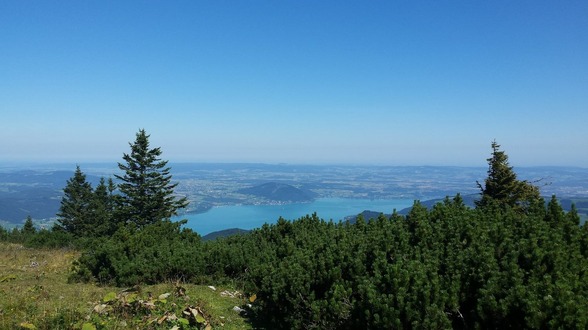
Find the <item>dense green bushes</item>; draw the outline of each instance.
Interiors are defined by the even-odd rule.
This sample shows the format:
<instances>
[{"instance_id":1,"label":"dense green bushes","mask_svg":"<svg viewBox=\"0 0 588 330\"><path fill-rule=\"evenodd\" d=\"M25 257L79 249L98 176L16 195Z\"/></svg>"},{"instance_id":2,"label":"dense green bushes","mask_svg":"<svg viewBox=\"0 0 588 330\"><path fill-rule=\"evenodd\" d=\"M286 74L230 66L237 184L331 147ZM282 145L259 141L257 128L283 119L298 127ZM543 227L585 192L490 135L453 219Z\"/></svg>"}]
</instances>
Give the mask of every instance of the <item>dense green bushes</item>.
<instances>
[{"instance_id":1,"label":"dense green bushes","mask_svg":"<svg viewBox=\"0 0 588 330\"><path fill-rule=\"evenodd\" d=\"M174 280L197 282L233 281L257 298L251 309L254 320L270 328L318 328L322 329L383 328L588 328L588 225L580 226L577 212L564 212L555 197L546 205L539 202L529 206L526 211L492 203L482 208L468 209L459 197L448 199L428 210L416 202L408 216L393 215L365 221L360 218L355 224L326 222L314 214L291 222L280 218L275 224L263 226L249 233L209 242L201 242L197 234L181 228L181 224L163 221L138 229L133 226L121 227L112 238L78 241L87 248L75 265L72 280L88 280L125 286ZM44 230L26 233L22 230L0 232L3 238L27 237L26 242L61 242L69 237L66 232Z\"/></svg>"},{"instance_id":2,"label":"dense green bushes","mask_svg":"<svg viewBox=\"0 0 588 330\"><path fill-rule=\"evenodd\" d=\"M225 271L226 276L242 278L249 292L258 296L254 308L258 320L273 327L284 328L458 328L544 328L548 327L581 328L588 326L588 317L584 314L588 307L588 260L586 256L587 228L577 226L577 214L563 212L554 198L546 208L536 204L534 213L521 214L517 208L491 207L483 209L466 209L459 197L439 204L429 211L417 203L408 217L393 215L391 219L381 217L366 222L360 219L356 224L324 222L314 215L291 222L281 220L273 225L266 225L252 233L215 242L208 247L220 254L207 253L207 260L220 256L218 261L207 264L207 271L217 275Z\"/></svg>"},{"instance_id":3,"label":"dense green bushes","mask_svg":"<svg viewBox=\"0 0 588 330\"><path fill-rule=\"evenodd\" d=\"M38 229L32 226L32 220L28 226L29 221L28 220L22 228L15 228L10 231L0 227L0 241L21 244L30 248L75 248L80 247L82 240L64 231L56 229L46 230L48 229Z\"/></svg>"},{"instance_id":4,"label":"dense green bushes","mask_svg":"<svg viewBox=\"0 0 588 330\"><path fill-rule=\"evenodd\" d=\"M130 226L119 229L112 238L101 238L92 242L92 246L88 248L74 265L74 272L70 280L89 281L95 279L99 282L123 286L139 284L153 284L173 280L188 281L195 282L203 275L204 261L199 235L188 229L180 229L182 223L176 223L168 221L161 221L140 229Z\"/></svg>"}]
</instances>

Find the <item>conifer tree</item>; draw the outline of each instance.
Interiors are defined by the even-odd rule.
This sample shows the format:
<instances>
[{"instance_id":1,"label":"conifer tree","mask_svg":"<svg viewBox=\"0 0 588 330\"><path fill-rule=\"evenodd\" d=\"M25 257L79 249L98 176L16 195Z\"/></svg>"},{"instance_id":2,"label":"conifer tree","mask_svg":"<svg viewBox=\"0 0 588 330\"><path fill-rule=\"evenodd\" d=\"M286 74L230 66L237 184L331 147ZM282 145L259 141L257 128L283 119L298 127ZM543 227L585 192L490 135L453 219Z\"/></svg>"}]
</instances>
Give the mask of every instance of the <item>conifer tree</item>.
<instances>
[{"instance_id":1,"label":"conifer tree","mask_svg":"<svg viewBox=\"0 0 588 330\"><path fill-rule=\"evenodd\" d=\"M166 219L177 214L177 210L186 207L188 203L186 198L177 198L174 194L174 189L178 183L171 183L170 169L167 165L167 161L160 160L161 148L150 148L149 137L143 128L136 135L135 143L129 143L131 150L130 154L124 154L122 159L126 162L117 164L124 174L114 176L122 182L118 185L121 194L117 200L117 217L121 222L134 224L138 228Z\"/></svg>"},{"instance_id":2,"label":"conifer tree","mask_svg":"<svg viewBox=\"0 0 588 330\"><path fill-rule=\"evenodd\" d=\"M22 230L22 233L26 235L30 235L35 233L36 232L36 228L34 226L31 215L27 216L27 217Z\"/></svg>"},{"instance_id":3,"label":"conifer tree","mask_svg":"<svg viewBox=\"0 0 588 330\"><path fill-rule=\"evenodd\" d=\"M93 196L91 204L91 212L94 220L95 226L94 230L96 235L102 236L107 235L111 235L116 231L117 227L114 218L114 201L115 197L114 192L117 189L111 177L108 182L103 178L101 178L100 182L96 187L93 193Z\"/></svg>"},{"instance_id":4,"label":"conifer tree","mask_svg":"<svg viewBox=\"0 0 588 330\"><path fill-rule=\"evenodd\" d=\"M549 223L554 227L560 226L565 220L565 214L562 207L554 194L551 199L547 205L545 220Z\"/></svg>"},{"instance_id":5,"label":"conifer tree","mask_svg":"<svg viewBox=\"0 0 588 330\"><path fill-rule=\"evenodd\" d=\"M9 231L1 226L0 227L0 241L4 241L8 240L9 236Z\"/></svg>"},{"instance_id":6,"label":"conifer tree","mask_svg":"<svg viewBox=\"0 0 588 330\"><path fill-rule=\"evenodd\" d=\"M507 205L516 209L523 209L540 199L539 189L527 181L522 181L518 180L516 174L513 170L508 161L508 157L505 152L500 150L500 146L494 140L491 145L492 149L492 156L486 160L489 162L488 176L485 180L485 184L483 187L478 181L477 184L481 191L482 199L476 202L476 206L483 207L495 203L503 206Z\"/></svg>"},{"instance_id":7,"label":"conifer tree","mask_svg":"<svg viewBox=\"0 0 588 330\"><path fill-rule=\"evenodd\" d=\"M60 228L77 236L84 236L88 234L87 231L91 229L91 210L90 206L93 196L92 188L89 182L86 181L86 176L81 170L78 165L75 170L73 177L68 180L64 189L64 195L62 199L59 211L57 214L58 218L57 223Z\"/></svg>"}]
</instances>

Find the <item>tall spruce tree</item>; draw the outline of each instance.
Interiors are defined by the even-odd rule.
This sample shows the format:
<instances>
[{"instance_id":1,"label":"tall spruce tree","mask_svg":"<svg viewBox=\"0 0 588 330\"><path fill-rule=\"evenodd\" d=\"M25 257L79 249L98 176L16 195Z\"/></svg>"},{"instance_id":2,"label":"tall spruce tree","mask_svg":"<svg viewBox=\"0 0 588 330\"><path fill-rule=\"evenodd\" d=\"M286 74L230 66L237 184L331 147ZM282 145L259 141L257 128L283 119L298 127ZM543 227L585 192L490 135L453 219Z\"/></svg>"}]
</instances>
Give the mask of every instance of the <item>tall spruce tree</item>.
<instances>
[{"instance_id":1,"label":"tall spruce tree","mask_svg":"<svg viewBox=\"0 0 588 330\"><path fill-rule=\"evenodd\" d=\"M165 219L177 214L177 210L185 207L189 204L186 198L177 198L174 194L174 189L178 183L171 183L170 169L167 165L167 161L160 160L161 148L150 148L149 137L143 128L136 135L135 143L129 143L132 153L123 155L124 164L119 162L119 167L125 174L114 176L122 182L118 184L120 195L117 199L117 217L119 221L135 225L138 229Z\"/></svg>"},{"instance_id":2,"label":"tall spruce tree","mask_svg":"<svg viewBox=\"0 0 588 330\"><path fill-rule=\"evenodd\" d=\"M26 220L22 229L22 233L26 235L31 235L35 233L36 232L36 228L34 226L31 215L27 216Z\"/></svg>"},{"instance_id":3,"label":"tall spruce tree","mask_svg":"<svg viewBox=\"0 0 588 330\"><path fill-rule=\"evenodd\" d=\"M77 236L87 236L89 229L91 232L92 224L91 205L93 197L93 192L90 183L86 181L86 176L81 170L78 165L75 170L73 177L68 180L65 187L59 211L57 214L58 219L57 224L59 228L64 230Z\"/></svg>"},{"instance_id":4,"label":"tall spruce tree","mask_svg":"<svg viewBox=\"0 0 588 330\"><path fill-rule=\"evenodd\" d=\"M518 209L525 209L531 204L540 200L540 196L539 189L535 186L527 181L522 181L518 180L512 166L509 165L508 158L505 152L500 150L500 145L494 140L491 145L492 149L491 157L487 159L489 165L488 176L485 180L485 184L483 187L478 181L477 184L481 191L481 199L475 203L479 207L487 206L491 204L506 205Z\"/></svg>"},{"instance_id":5,"label":"tall spruce tree","mask_svg":"<svg viewBox=\"0 0 588 330\"><path fill-rule=\"evenodd\" d=\"M117 225L114 218L114 203L116 196L114 193L116 186L111 178L107 179L101 178L100 182L94 190L91 205L90 205L95 225L94 230L96 235L101 236L108 236L114 234L117 228Z\"/></svg>"}]
</instances>

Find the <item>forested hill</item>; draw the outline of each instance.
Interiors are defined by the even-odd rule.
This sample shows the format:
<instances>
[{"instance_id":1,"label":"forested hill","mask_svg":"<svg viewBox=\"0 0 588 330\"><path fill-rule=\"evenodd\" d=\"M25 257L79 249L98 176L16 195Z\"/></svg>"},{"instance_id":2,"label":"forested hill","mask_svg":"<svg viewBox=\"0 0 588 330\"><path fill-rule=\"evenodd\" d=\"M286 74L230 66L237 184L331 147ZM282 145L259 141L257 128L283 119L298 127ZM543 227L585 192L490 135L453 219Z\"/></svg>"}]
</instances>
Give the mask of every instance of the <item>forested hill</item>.
<instances>
[{"instance_id":1,"label":"forested hill","mask_svg":"<svg viewBox=\"0 0 588 330\"><path fill-rule=\"evenodd\" d=\"M272 182L238 190L240 193L252 195L272 201L287 202L309 202L314 200L314 194L302 190L291 185L280 183Z\"/></svg>"},{"instance_id":2,"label":"forested hill","mask_svg":"<svg viewBox=\"0 0 588 330\"><path fill-rule=\"evenodd\" d=\"M584 223L588 217L588 198L562 198L564 199L559 199L562 209L567 212L571 211L573 204L580 217L582 223ZM391 217L390 213L383 212L383 210L365 210L357 215L350 215L343 220L353 223L357 220L358 216L362 216L364 220L375 219L379 217L382 213L387 217ZM471 208L475 208L475 202L481 198L479 194L461 196L463 201L464 205ZM443 197L438 199L435 199L420 201L420 205L430 210L437 204L443 202ZM401 210L396 210L398 214L405 216L409 214L412 209L412 206ZM545 203L547 204L551 197L544 197Z\"/></svg>"},{"instance_id":3,"label":"forested hill","mask_svg":"<svg viewBox=\"0 0 588 330\"><path fill-rule=\"evenodd\" d=\"M227 229L210 233L204 236L202 236L202 240L204 241L208 241L240 234L245 234L250 232L252 231L248 230L237 228L229 228L231 229Z\"/></svg>"},{"instance_id":4,"label":"forested hill","mask_svg":"<svg viewBox=\"0 0 588 330\"><path fill-rule=\"evenodd\" d=\"M8 223L21 224L27 216L31 216L36 219L43 219L55 217L60 205L60 201L63 194L63 188L66 182L72 175L74 171L56 170L17 170L11 171L0 172L0 222ZM96 185L99 181L99 177L88 175L88 181Z\"/></svg>"}]
</instances>

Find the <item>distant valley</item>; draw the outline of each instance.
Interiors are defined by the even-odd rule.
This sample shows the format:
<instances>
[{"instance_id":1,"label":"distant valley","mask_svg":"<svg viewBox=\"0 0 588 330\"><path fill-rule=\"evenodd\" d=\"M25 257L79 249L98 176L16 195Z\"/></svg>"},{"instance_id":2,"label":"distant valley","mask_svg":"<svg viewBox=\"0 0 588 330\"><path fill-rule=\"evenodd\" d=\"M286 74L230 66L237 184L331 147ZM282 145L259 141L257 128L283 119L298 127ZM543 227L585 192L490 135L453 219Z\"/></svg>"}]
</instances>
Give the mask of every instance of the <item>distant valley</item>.
<instances>
[{"instance_id":1,"label":"distant valley","mask_svg":"<svg viewBox=\"0 0 588 330\"><path fill-rule=\"evenodd\" d=\"M423 201L442 198L460 193L464 196L477 194L476 181L485 179L487 168L477 167L395 166L334 166L251 164L197 164L180 163L171 165L173 178L179 183L175 192L189 198L190 204L187 213L201 213L215 206L272 204L309 202L317 198L387 199L408 198ZM63 186L72 175L76 165L63 164L59 165L38 165L33 167L17 166L0 168L0 225L7 227L21 224L29 214L38 224L50 223L59 208ZM538 183L544 196L555 194L560 198L564 208L572 202L583 212L588 213L588 169L564 167L531 167L514 169L520 179ZM95 187L101 177L110 177L117 170L110 164L79 164L89 180Z\"/></svg>"}]
</instances>

